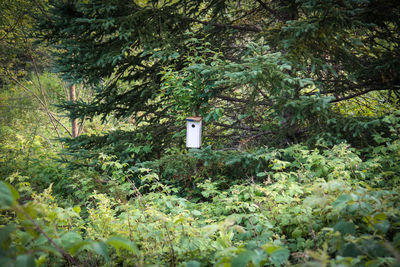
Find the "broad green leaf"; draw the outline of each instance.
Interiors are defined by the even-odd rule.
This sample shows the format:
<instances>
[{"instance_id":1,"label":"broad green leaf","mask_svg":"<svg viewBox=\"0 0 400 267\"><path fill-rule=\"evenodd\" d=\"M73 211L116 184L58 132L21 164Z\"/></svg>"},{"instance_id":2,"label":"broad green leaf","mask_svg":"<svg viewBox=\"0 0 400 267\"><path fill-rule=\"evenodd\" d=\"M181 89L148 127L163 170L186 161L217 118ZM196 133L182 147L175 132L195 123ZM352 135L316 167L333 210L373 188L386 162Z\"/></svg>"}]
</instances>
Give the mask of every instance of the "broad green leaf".
<instances>
[{"instance_id":1,"label":"broad green leaf","mask_svg":"<svg viewBox=\"0 0 400 267\"><path fill-rule=\"evenodd\" d=\"M40 266L46 262L47 261L47 257L44 255L43 255L37 260L36 261L36 266Z\"/></svg>"},{"instance_id":2,"label":"broad green leaf","mask_svg":"<svg viewBox=\"0 0 400 267\"><path fill-rule=\"evenodd\" d=\"M11 233L15 231L16 229L16 225L14 224L9 224L4 227L0 228L0 244L3 244L4 241L7 240Z\"/></svg>"},{"instance_id":3,"label":"broad green leaf","mask_svg":"<svg viewBox=\"0 0 400 267\"><path fill-rule=\"evenodd\" d=\"M36 267L35 259L33 255L31 254L23 254L18 256L15 263L15 267Z\"/></svg>"},{"instance_id":4,"label":"broad green leaf","mask_svg":"<svg viewBox=\"0 0 400 267\"><path fill-rule=\"evenodd\" d=\"M0 209L8 208L12 206L13 205L15 200L14 196L10 188L6 183L2 182L0 182Z\"/></svg>"},{"instance_id":5,"label":"broad green leaf","mask_svg":"<svg viewBox=\"0 0 400 267\"><path fill-rule=\"evenodd\" d=\"M386 220L382 221L379 221L381 222L375 224L374 226L376 230L384 234L386 234L390 228L390 222Z\"/></svg>"},{"instance_id":6,"label":"broad green leaf","mask_svg":"<svg viewBox=\"0 0 400 267\"><path fill-rule=\"evenodd\" d=\"M393 239L393 244L396 249L399 249L400 247L400 232L396 233Z\"/></svg>"},{"instance_id":7,"label":"broad green leaf","mask_svg":"<svg viewBox=\"0 0 400 267\"><path fill-rule=\"evenodd\" d=\"M14 201L17 201L19 198L20 197L18 191L10 184L9 183L5 183L6 185L10 190L12 194Z\"/></svg>"},{"instance_id":8,"label":"broad green leaf","mask_svg":"<svg viewBox=\"0 0 400 267\"><path fill-rule=\"evenodd\" d=\"M387 215L384 213L379 213L377 214L373 217L375 222L377 223L378 222L382 221L387 220Z\"/></svg>"},{"instance_id":9,"label":"broad green leaf","mask_svg":"<svg viewBox=\"0 0 400 267\"><path fill-rule=\"evenodd\" d=\"M292 237L295 238L297 238L301 236L303 232L300 228L296 228L292 233Z\"/></svg>"},{"instance_id":10,"label":"broad green leaf","mask_svg":"<svg viewBox=\"0 0 400 267\"><path fill-rule=\"evenodd\" d=\"M25 232L19 232L18 235L22 245L26 246L27 245L32 241L35 237L30 234L31 233Z\"/></svg>"},{"instance_id":11,"label":"broad green leaf","mask_svg":"<svg viewBox=\"0 0 400 267\"><path fill-rule=\"evenodd\" d=\"M191 213L195 216L201 216L201 212L197 210L192 210Z\"/></svg>"},{"instance_id":12,"label":"broad green leaf","mask_svg":"<svg viewBox=\"0 0 400 267\"><path fill-rule=\"evenodd\" d=\"M185 220L185 218L183 217L181 217L177 219L174 221L174 224L179 224L184 222Z\"/></svg>"},{"instance_id":13,"label":"broad green leaf","mask_svg":"<svg viewBox=\"0 0 400 267\"><path fill-rule=\"evenodd\" d=\"M74 255L78 252L84 249L91 249L91 245L93 241L85 240L80 242L79 242L75 244L71 247L68 250L68 252L73 255Z\"/></svg>"},{"instance_id":14,"label":"broad green leaf","mask_svg":"<svg viewBox=\"0 0 400 267\"><path fill-rule=\"evenodd\" d=\"M206 232L205 237L207 237L213 234L219 229L218 225L208 225L204 227L203 226L203 230L207 231Z\"/></svg>"},{"instance_id":15,"label":"broad green leaf","mask_svg":"<svg viewBox=\"0 0 400 267\"><path fill-rule=\"evenodd\" d=\"M252 259L252 258L256 256L256 253L252 251L248 250L247 250L240 253L232 260L231 265L233 267L243 267L247 265Z\"/></svg>"},{"instance_id":16,"label":"broad green leaf","mask_svg":"<svg viewBox=\"0 0 400 267\"><path fill-rule=\"evenodd\" d=\"M281 248L279 246L275 246L275 245L270 244L265 246L264 247L265 251L269 254L271 255L272 253Z\"/></svg>"},{"instance_id":17,"label":"broad green leaf","mask_svg":"<svg viewBox=\"0 0 400 267\"><path fill-rule=\"evenodd\" d=\"M284 248L279 248L279 249L274 251L270 256L270 262L276 266L281 266L285 264L289 258L290 254L290 252L288 249Z\"/></svg>"},{"instance_id":18,"label":"broad green leaf","mask_svg":"<svg viewBox=\"0 0 400 267\"><path fill-rule=\"evenodd\" d=\"M52 253L58 257L62 257L62 254L51 244L47 245L40 246L41 250Z\"/></svg>"},{"instance_id":19,"label":"broad green leaf","mask_svg":"<svg viewBox=\"0 0 400 267\"><path fill-rule=\"evenodd\" d=\"M91 245L91 246L96 253L104 258L107 262L110 261L110 258L109 258L107 245L103 242L101 241L97 241L99 242L93 242Z\"/></svg>"},{"instance_id":20,"label":"broad green leaf","mask_svg":"<svg viewBox=\"0 0 400 267\"><path fill-rule=\"evenodd\" d=\"M382 259L372 259L374 260L370 260L365 263L365 265L366 267L370 267L381 266L383 264ZM392 264L391 267L394 267Z\"/></svg>"},{"instance_id":21,"label":"broad green leaf","mask_svg":"<svg viewBox=\"0 0 400 267\"><path fill-rule=\"evenodd\" d=\"M354 223L351 222L341 221L334 226L334 231L338 231L339 232L343 235L347 234L354 235L355 235L355 227Z\"/></svg>"},{"instance_id":22,"label":"broad green leaf","mask_svg":"<svg viewBox=\"0 0 400 267\"><path fill-rule=\"evenodd\" d=\"M362 255L362 253L356 245L352 243L348 243L350 244L346 244L343 250L342 256L343 255L345 257L354 257L354 258L360 255Z\"/></svg>"},{"instance_id":23,"label":"broad green leaf","mask_svg":"<svg viewBox=\"0 0 400 267\"><path fill-rule=\"evenodd\" d=\"M5 256L1 256L0 259L0 266L13 266L14 260L10 258L6 258Z\"/></svg>"},{"instance_id":24,"label":"broad green leaf","mask_svg":"<svg viewBox=\"0 0 400 267\"><path fill-rule=\"evenodd\" d=\"M349 195L342 195L338 197L332 204L332 205L334 208L338 208L347 204L348 201L352 200L351 196Z\"/></svg>"},{"instance_id":25,"label":"broad green leaf","mask_svg":"<svg viewBox=\"0 0 400 267\"><path fill-rule=\"evenodd\" d=\"M82 241L82 238L78 233L74 232L67 232L60 238L61 244L61 246L65 249L71 248L72 247L76 244Z\"/></svg>"},{"instance_id":26,"label":"broad green leaf","mask_svg":"<svg viewBox=\"0 0 400 267\"><path fill-rule=\"evenodd\" d=\"M72 209L78 214L80 214L81 210L80 206L76 206Z\"/></svg>"},{"instance_id":27,"label":"broad green leaf","mask_svg":"<svg viewBox=\"0 0 400 267\"><path fill-rule=\"evenodd\" d=\"M29 202L27 205L23 206L23 208L26 214L28 214L32 219L36 219L38 211L37 210L37 206L33 203L35 202ZM25 216L21 214L19 214L20 216L24 218Z\"/></svg>"},{"instance_id":28,"label":"broad green leaf","mask_svg":"<svg viewBox=\"0 0 400 267\"><path fill-rule=\"evenodd\" d=\"M199 267L201 266L200 262L194 260L190 260L192 261L186 262L185 266L188 267Z\"/></svg>"},{"instance_id":29,"label":"broad green leaf","mask_svg":"<svg viewBox=\"0 0 400 267\"><path fill-rule=\"evenodd\" d=\"M112 237L106 241L107 244L113 246L118 252L121 248L130 251L137 255L139 254L139 250L134 242L131 241L127 239L120 237L119 237L115 236L117 237Z\"/></svg>"}]
</instances>

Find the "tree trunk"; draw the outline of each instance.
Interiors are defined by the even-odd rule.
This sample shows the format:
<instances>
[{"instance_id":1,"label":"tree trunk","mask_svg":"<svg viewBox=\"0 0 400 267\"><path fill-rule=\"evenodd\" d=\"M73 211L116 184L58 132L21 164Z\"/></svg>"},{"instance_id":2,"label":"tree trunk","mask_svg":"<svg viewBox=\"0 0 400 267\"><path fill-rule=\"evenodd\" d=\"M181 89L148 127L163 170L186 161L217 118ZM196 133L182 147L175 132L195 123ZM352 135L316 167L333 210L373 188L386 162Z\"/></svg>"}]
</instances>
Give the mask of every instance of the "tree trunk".
<instances>
[{"instance_id":1,"label":"tree trunk","mask_svg":"<svg viewBox=\"0 0 400 267\"><path fill-rule=\"evenodd\" d=\"M71 118L72 128L71 130L72 138L74 138L78 136L78 130L77 119L75 118ZM76 102L76 93L75 84L72 84L69 89L70 95L70 101Z\"/></svg>"}]
</instances>

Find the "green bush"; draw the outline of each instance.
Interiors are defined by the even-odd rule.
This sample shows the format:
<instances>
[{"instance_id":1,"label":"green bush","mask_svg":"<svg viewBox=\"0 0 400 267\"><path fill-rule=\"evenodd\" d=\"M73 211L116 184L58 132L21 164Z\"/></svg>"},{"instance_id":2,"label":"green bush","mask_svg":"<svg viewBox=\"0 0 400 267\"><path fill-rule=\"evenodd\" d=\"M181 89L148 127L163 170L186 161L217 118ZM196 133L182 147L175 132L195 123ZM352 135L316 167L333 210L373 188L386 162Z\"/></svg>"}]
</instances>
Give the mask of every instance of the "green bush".
<instances>
[{"instance_id":1,"label":"green bush","mask_svg":"<svg viewBox=\"0 0 400 267\"><path fill-rule=\"evenodd\" d=\"M59 192L53 197L51 187L39 194L20 177L10 179L26 198L18 200L18 194L9 184L1 183L1 221L4 226L0 230L3 263L18 264L22 261L39 264L59 264L144 266L149 264L179 266L276 266L291 265L324 266L333 265L356 266L386 266L395 264L400 246L399 240L400 214L398 207L400 194L395 177L398 160L397 140L388 141L367 158L366 151L360 152L344 144L328 148L310 149L299 145L277 150L267 148L251 152L212 151L208 148L194 152L164 158L154 164L158 169L130 168L127 163L121 163L106 155L101 156L102 168L111 175L99 177L107 182L97 186L102 192L91 192L95 188L85 185L83 180L89 173L82 173L80 179L70 179L76 195L80 194L86 202L72 207ZM247 174L240 182L234 175L235 171ZM192 176L189 188L181 178ZM383 168L388 168L389 174L381 174ZM194 168L200 160L203 167Z\"/></svg>"}]
</instances>

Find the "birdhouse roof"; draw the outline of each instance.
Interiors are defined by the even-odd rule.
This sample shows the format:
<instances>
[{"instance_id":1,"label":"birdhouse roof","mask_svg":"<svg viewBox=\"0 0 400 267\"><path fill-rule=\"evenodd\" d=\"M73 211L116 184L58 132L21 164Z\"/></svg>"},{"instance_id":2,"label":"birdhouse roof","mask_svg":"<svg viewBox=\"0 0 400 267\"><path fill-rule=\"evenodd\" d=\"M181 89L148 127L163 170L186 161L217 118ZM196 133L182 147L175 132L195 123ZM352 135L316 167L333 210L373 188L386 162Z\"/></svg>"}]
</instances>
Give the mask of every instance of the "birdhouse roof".
<instances>
[{"instance_id":1,"label":"birdhouse roof","mask_svg":"<svg viewBox=\"0 0 400 267\"><path fill-rule=\"evenodd\" d=\"M186 117L186 121L191 121L200 122L202 119L202 117L188 117L187 119Z\"/></svg>"}]
</instances>

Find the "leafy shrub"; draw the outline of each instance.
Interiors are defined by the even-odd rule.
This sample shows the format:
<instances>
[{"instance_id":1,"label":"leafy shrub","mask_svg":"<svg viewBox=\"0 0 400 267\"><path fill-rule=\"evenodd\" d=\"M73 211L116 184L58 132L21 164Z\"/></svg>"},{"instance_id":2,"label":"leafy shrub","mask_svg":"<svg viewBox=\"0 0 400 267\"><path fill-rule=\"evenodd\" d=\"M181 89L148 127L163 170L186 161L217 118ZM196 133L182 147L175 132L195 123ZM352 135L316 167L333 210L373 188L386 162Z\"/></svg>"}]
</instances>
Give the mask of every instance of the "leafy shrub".
<instances>
[{"instance_id":1,"label":"leafy shrub","mask_svg":"<svg viewBox=\"0 0 400 267\"><path fill-rule=\"evenodd\" d=\"M345 143L330 147L322 142L311 148L299 144L279 149L265 147L252 150L240 151L213 150L209 147L188 152L171 150L171 154L152 161L126 161L100 151L95 166L72 170L46 157L40 146L23 173L16 172L5 179L14 186L0 181L0 264L5 266L25 264L29 266L40 265L129 265L144 266L152 264L166 266L280 266L293 264L311 266L343 265L348 266L390 266L398 260L400 220L398 178L399 169L398 116L394 114L385 118L391 133L374 133L375 146L358 150Z\"/></svg>"},{"instance_id":2,"label":"leafy shrub","mask_svg":"<svg viewBox=\"0 0 400 267\"><path fill-rule=\"evenodd\" d=\"M268 159L261 175L255 176L256 181L248 179L241 183L221 185L220 181L212 177L202 176L207 172L200 172L196 185L198 199L192 202L175 194L181 190L165 183L157 173L147 169L136 170L141 183L130 183L129 189L124 189L125 165L105 156L103 166L113 174L109 179L115 179L114 192L115 197L101 193L90 193L84 206L61 208L51 194L51 188L39 194L32 191L32 201L18 204L16 190L1 182L2 223L8 226L0 228L4 262L15 263L24 260L32 262L63 263L93 265L119 264L144 266L148 264L193 266L222 265L239 266L281 266L286 264L333 265L342 264L348 266L374 264L378 266L395 264L399 241L400 212L397 204L400 200L399 188L380 189L371 179L372 171L364 168L371 165L370 159L361 159L354 150L344 144L322 151L297 145L289 148L261 153L259 158ZM16 183L19 189L29 189L28 185ZM63 252L58 251L57 244Z\"/></svg>"}]
</instances>

